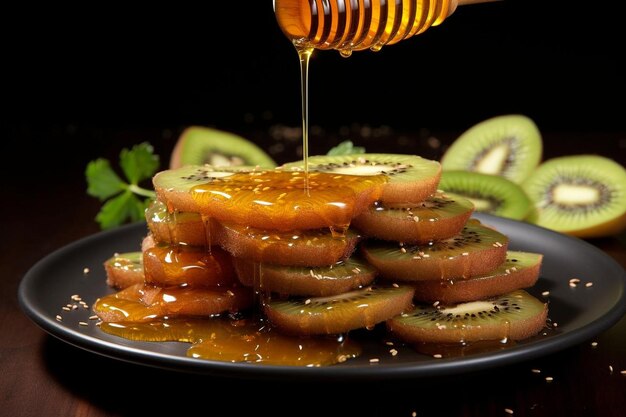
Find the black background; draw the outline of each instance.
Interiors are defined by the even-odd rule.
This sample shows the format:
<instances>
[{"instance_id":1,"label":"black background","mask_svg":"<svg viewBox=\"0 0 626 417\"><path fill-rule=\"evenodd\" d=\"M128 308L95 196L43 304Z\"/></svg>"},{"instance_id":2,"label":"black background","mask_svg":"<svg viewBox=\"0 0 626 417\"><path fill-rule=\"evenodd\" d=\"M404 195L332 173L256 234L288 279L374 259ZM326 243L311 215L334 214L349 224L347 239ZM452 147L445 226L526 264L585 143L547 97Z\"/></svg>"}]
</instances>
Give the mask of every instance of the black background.
<instances>
[{"instance_id":1,"label":"black background","mask_svg":"<svg viewBox=\"0 0 626 417\"><path fill-rule=\"evenodd\" d=\"M193 124L208 125L243 134L266 146L273 125L300 127L299 72L296 52L276 24L270 0L231 1L207 2L192 6L152 5L139 10L112 4L92 8L58 6L19 11L6 17L5 49L4 129L11 150L47 165L51 154L58 150L78 169L94 157L115 155L123 147L149 139L165 156L182 128ZM326 132L342 132L342 126L390 127L394 131L443 131L459 133L476 122L498 114L523 113L534 119L543 132L624 132L626 86L623 53L624 30L615 12L604 3L553 1L505 1L461 7L441 25L376 53L368 51L356 52L347 60L334 51L315 52L311 65L311 124Z\"/></svg>"}]
</instances>

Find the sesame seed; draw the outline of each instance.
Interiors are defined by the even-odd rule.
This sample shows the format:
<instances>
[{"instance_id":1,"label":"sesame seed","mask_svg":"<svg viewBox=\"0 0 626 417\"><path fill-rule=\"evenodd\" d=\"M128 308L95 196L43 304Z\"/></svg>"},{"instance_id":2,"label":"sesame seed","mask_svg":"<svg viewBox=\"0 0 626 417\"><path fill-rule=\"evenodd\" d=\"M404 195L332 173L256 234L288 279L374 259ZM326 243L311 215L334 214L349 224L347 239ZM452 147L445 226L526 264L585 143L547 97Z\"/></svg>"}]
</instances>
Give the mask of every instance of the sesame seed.
<instances>
[{"instance_id":1,"label":"sesame seed","mask_svg":"<svg viewBox=\"0 0 626 417\"><path fill-rule=\"evenodd\" d=\"M443 357L441 354L435 354L434 353L433 358L439 359Z\"/></svg>"},{"instance_id":2,"label":"sesame seed","mask_svg":"<svg viewBox=\"0 0 626 417\"><path fill-rule=\"evenodd\" d=\"M73 306L72 304L71 310L76 310L78 307L78 305L74 304Z\"/></svg>"},{"instance_id":3,"label":"sesame seed","mask_svg":"<svg viewBox=\"0 0 626 417\"><path fill-rule=\"evenodd\" d=\"M96 315L91 315L93 316L89 316L89 320L94 320L98 319L98 316Z\"/></svg>"},{"instance_id":4,"label":"sesame seed","mask_svg":"<svg viewBox=\"0 0 626 417\"><path fill-rule=\"evenodd\" d=\"M594 342L591 343L592 348L593 347L597 347L598 343L594 341Z\"/></svg>"},{"instance_id":5,"label":"sesame seed","mask_svg":"<svg viewBox=\"0 0 626 417\"><path fill-rule=\"evenodd\" d=\"M392 356L396 356L398 353L399 352L395 349L390 349L389 352L390 352Z\"/></svg>"},{"instance_id":6,"label":"sesame seed","mask_svg":"<svg viewBox=\"0 0 626 417\"><path fill-rule=\"evenodd\" d=\"M585 282L585 287L586 287L588 288L593 286L593 282L587 282L586 284Z\"/></svg>"},{"instance_id":7,"label":"sesame seed","mask_svg":"<svg viewBox=\"0 0 626 417\"><path fill-rule=\"evenodd\" d=\"M544 379L548 382L552 382L554 379L553 377L549 376Z\"/></svg>"},{"instance_id":8,"label":"sesame seed","mask_svg":"<svg viewBox=\"0 0 626 417\"><path fill-rule=\"evenodd\" d=\"M371 363L379 363L379 359L377 358L373 358L368 361Z\"/></svg>"},{"instance_id":9,"label":"sesame seed","mask_svg":"<svg viewBox=\"0 0 626 417\"><path fill-rule=\"evenodd\" d=\"M412 417L416 417L417 415L417 414L414 410L411 414Z\"/></svg>"},{"instance_id":10,"label":"sesame seed","mask_svg":"<svg viewBox=\"0 0 626 417\"><path fill-rule=\"evenodd\" d=\"M61 316L57 314L55 318L56 318L56 320L60 322L61 320L62 322L62 316Z\"/></svg>"},{"instance_id":11,"label":"sesame seed","mask_svg":"<svg viewBox=\"0 0 626 417\"><path fill-rule=\"evenodd\" d=\"M79 321L79 322L78 324L82 326L88 326L88 323L83 321Z\"/></svg>"},{"instance_id":12,"label":"sesame seed","mask_svg":"<svg viewBox=\"0 0 626 417\"><path fill-rule=\"evenodd\" d=\"M538 374L542 372L541 371L540 369L533 368L535 369L531 369L531 372Z\"/></svg>"},{"instance_id":13,"label":"sesame seed","mask_svg":"<svg viewBox=\"0 0 626 417\"><path fill-rule=\"evenodd\" d=\"M234 292L233 292L230 290L228 290L227 293L230 297L233 297L235 295Z\"/></svg>"},{"instance_id":14,"label":"sesame seed","mask_svg":"<svg viewBox=\"0 0 626 417\"><path fill-rule=\"evenodd\" d=\"M558 323L557 322L553 322L552 325L552 327L556 328L557 326L558 328Z\"/></svg>"},{"instance_id":15,"label":"sesame seed","mask_svg":"<svg viewBox=\"0 0 626 417\"><path fill-rule=\"evenodd\" d=\"M432 304L434 306L432 307L437 307L440 303L440 301L437 301Z\"/></svg>"},{"instance_id":16,"label":"sesame seed","mask_svg":"<svg viewBox=\"0 0 626 417\"><path fill-rule=\"evenodd\" d=\"M580 279L576 278L573 278L568 281L571 283L577 284L580 283Z\"/></svg>"},{"instance_id":17,"label":"sesame seed","mask_svg":"<svg viewBox=\"0 0 626 417\"><path fill-rule=\"evenodd\" d=\"M625 375L626 375L626 370L622 370L621 369L620 374Z\"/></svg>"},{"instance_id":18,"label":"sesame seed","mask_svg":"<svg viewBox=\"0 0 626 417\"><path fill-rule=\"evenodd\" d=\"M61 308L65 311L70 311L70 308L66 306L64 306Z\"/></svg>"},{"instance_id":19,"label":"sesame seed","mask_svg":"<svg viewBox=\"0 0 626 417\"><path fill-rule=\"evenodd\" d=\"M397 283L393 283L392 286L395 288L399 288L399 285Z\"/></svg>"},{"instance_id":20,"label":"sesame seed","mask_svg":"<svg viewBox=\"0 0 626 417\"><path fill-rule=\"evenodd\" d=\"M543 291L541 295L545 297L549 296L550 292L548 291Z\"/></svg>"},{"instance_id":21,"label":"sesame seed","mask_svg":"<svg viewBox=\"0 0 626 417\"><path fill-rule=\"evenodd\" d=\"M337 361L340 363L342 363L346 361L347 359L346 355L341 355L337 357Z\"/></svg>"},{"instance_id":22,"label":"sesame seed","mask_svg":"<svg viewBox=\"0 0 626 417\"><path fill-rule=\"evenodd\" d=\"M307 305L311 303L311 299L307 299L306 301L305 299L305 305Z\"/></svg>"},{"instance_id":23,"label":"sesame seed","mask_svg":"<svg viewBox=\"0 0 626 417\"><path fill-rule=\"evenodd\" d=\"M577 284L572 282L570 282L569 285L569 287L573 288L577 287Z\"/></svg>"},{"instance_id":24,"label":"sesame seed","mask_svg":"<svg viewBox=\"0 0 626 417\"><path fill-rule=\"evenodd\" d=\"M391 341L386 341L385 344L389 346L394 346L394 343Z\"/></svg>"},{"instance_id":25,"label":"sesame seed","mask_svg":"<svg viewBox=\"0 0 626 417\"><path fill-rule=\"evenodd\" d=\"M407 253L406 248L402 247L400 250L401 253L406 253L406 251Z\"/></svg>"},{"instance_id":26,"label":"sesame seed","mask_svg":"<svg viewBox=\"0 0 626 417\"><path fill-rule=\"evenodd\" d=\"M465 256L469 256L469 252L464 252L460 255Z\"/></svg>"},{"instance_id":27,"label":"sesame seed","mask_svg":"<svg viewBox=\"0 0 626 417\"><path fill-rule=\"evenodd\" d=\"M90 269L86 267L83 269L83 274L85 274L85 275L89 273L90 271Z\"/></svg>"},{"instance_id":28,"label":"sesame seed","mask_svg":"<svg viewBox=\"0 0 626 417\"><path fill-rule=\"evenodd\" d=\"M612 374L614 370L612 365L609 365L608 368L609 368L609 372Z\"/></svg>"},{"instance_id":29,"label":"sesame seed","mask_svg":"<svg viewBox=\"0 0 626 417\"><path fill-rule=\"evenodd\" d=\"M77 294L75 294L71 296L71 300L76 301L81 301L81 297Z\"/></svg>"},{"instance_id":30,"label":"sesame seed","mask_svg":"<svg viewBox=\"0 0 626 417\"><path fill-rule=\"evenodd\" d=\"M509 408L506 408L504 409L505 413L510 414L514 414L514 411L513 410Z\"/></svg>"}]
</instances>

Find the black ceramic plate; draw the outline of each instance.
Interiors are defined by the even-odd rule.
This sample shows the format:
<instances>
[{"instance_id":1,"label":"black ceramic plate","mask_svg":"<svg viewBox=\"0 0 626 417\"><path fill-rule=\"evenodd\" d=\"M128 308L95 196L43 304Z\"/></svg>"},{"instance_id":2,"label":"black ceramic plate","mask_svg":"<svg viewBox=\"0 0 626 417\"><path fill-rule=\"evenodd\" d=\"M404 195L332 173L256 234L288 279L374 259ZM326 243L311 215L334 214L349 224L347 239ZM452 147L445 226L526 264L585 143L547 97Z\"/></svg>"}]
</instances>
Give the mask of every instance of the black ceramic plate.
<instances>
[{"instance_id":1,"label":"black ceramic plate","mask_svg":"<svg viewBox=\"0 0 626 417\"><path fill-rule=\"evenodd\" d=\"M476 217L510 237L510 249L544 253L544 261L539 282L528 291L542 300L542 291L549 291L549 318L559 325L534 338L500 350L439 359L419 353L408 347L399 347L397 356L390 355L388 347L377 338L364 337L362 357L338 365L316 368L273 366L261 364L231 363L200 360L186 357L187 344L174 342L135 342L103 333L89 318L91 310L80 307L71 311L62 311L62 305L74 303L70 296L79 295L89 307L97 298L113 291L105 285L105 274L102 263L114 253L139 250L141 240L147 230L144 224L135 224L88 237L55 251L32 267L20 283L19 298L22 309L33 321L50 334L66 342L92 352L125 361L152 366L190 372L232 376L286 378L292 377L329 378L400 378L452 374L509 364L548 354L588 340L617 322L626 311L626 274L623 268L611 258L586 242L527 224L477 213ZM581 282L575 289L569 286L570 278L579 278ZM376 365L368 362L372 358L380 358ZM57 314L62 316L62 322L55 319ZM80 325L80 321L87 322L88 326ZM592 286L585 286L585 282L591 282Z\"/></svg>"}]
</instances>

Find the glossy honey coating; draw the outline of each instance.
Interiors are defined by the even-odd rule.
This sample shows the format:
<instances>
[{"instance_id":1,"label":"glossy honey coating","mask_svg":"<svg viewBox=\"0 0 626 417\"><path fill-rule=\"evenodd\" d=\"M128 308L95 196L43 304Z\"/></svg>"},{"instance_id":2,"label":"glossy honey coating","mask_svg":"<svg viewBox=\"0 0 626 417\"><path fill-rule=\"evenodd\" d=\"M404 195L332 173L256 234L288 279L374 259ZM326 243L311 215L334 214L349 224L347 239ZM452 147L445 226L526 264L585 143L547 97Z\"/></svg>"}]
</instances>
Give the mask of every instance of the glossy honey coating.
<instances>
[{"instance_id":1,"label":"glossy honey coating","mask_svg":"<svg viewBox=\"0 0 626 417\"><path fill-rule=\"evenodd\" d=\"M175 341L193 343L187 352L187 356L201 359L232 362L262 363L267 365L300 366L312 367L335 364L360 355L361 349L357 344L340 336L324 338L311 338L305 339L281 334L262 321L252 320L233 320L226 318L216 318L211 320L186 319L174 320L158 320L147 323L103 323L100 328L107 333L133 340L150 341Z\"/></svg>"},{"instance_id":2,"label":"glossy honey coating","mask_svg":"<svg viewBox=\"0 0 626 417\"><path fill-rule=\"evenodd\" d=\"M303 229L330 228L336 230L346 230L353 218L380 197L382 186L388 180L382 175L362 176L315 172L306 173L300 170L288 171L274 170L237 173L220 180L194 186L191 190L191 194L202 214L221 221L244 225L255 228L285 231Z\"/></svg>"}]
</instances>

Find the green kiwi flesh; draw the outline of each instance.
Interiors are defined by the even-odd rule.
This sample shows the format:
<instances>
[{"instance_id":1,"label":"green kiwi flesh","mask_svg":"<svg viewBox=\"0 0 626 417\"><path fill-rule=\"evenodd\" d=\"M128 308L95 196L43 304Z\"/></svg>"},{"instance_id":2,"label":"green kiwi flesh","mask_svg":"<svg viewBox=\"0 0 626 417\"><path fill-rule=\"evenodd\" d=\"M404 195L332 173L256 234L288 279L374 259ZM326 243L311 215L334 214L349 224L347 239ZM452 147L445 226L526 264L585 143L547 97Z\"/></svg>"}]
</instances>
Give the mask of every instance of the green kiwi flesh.
<instances>
[{"instance_id":1,"label":"green kiwi flesh","mask_svg":"<svg viewBox=\"0 0 626 417\"><path fill-rule=\"evenodd\" d=\"M468 199L474 204L476 212L482 212L517 220L524 220L530 212L532 207L531 201L521 186L503 177L493 175L462 171L444 171L438 187L446 193L451 193Z\"/></svg>"},{"instance_id":2,"label":"green kiwi flesh","mask_svg":"<svg viewBox=\"0 0 626 417\"><path fill-rule=\"evenodd\" d=\"M516 183L520 183L531 174L541 161L542 149L542 139L540 131L533 120L524 115L513 114L494 117L483 121L473 126L459 136L443 155L441 162L444 171L449 170L456 170L469 171L502 176Z\"/></svg>"},{"instance_id":3,"label":"green kiwi flesh","mask_svg":"<svg viewBox=\"0 0 626 417\"><path fill-rule=\"evenodd\" d=\"M376 275L374 268L355 255L345 260L336 263L330 266L316 267L309 268L305 267L283 266L271 264L260 264L240 258L235 258L234 263L240 282L248 286L253 286L256 280L260 281L259 286L262 290L292 296L306 296L321 297L339 294L361 288L372 283Z\"/></svg>"},{"instance_id":4,"label":"green kiwi flesh","mask_svg":"<svg viewBox=\"0 0 626 417\"><path fill-rule=\"evenodd\" d=\"M423 244L448 238L458 234L474 211L474 206L471 201L460 196L449 196L438 193L418 204L405 205L395 205L378 202L353 220L352 225L367 236L387 240L408 243Z\"/></svg>"},{"instance_id":5,"label":"green kiwi flesh","mask_svg":"<svg viewBox=\"0 0 626 417\"><path fill-rule=\"evenodd\" d=\"M409 286L374 286L329 297L303 298L288 300L271 300L265 304L265 312L271 323L283 332L302 335L329 334L338 334L361 328L370 328L401 313L411 306L414 289Z\"/></svg>"},{"instance_id":6,"label":"green kiwi flesh","mask_svg":"<svg viewBox=\"0 0 626 417\"><path fill-rule=\"evenodd\" d=\"M530 220L540 226L580 237L596 237L620 233L626 226L626 171L623 166L608 158L596 155L577 155L555 158L544 162L522 185L534 204L535 211Z\"/></svg>"},{"instance_id":7,"label":"green kiwi flesh","mask_svg":"<svg viewBox=\"0 0 626 417\"><path fill-rule=\"evenodd\" d=\"M170 168L176 168L187 165L198 165L207 164L215 166L257 166L265 168L274 168L277 164L264 150L252 142L236 134L212 128L197 126L191 126L184 130L173 149L170 161Z\"/></svg>"},{"instance_id":8,"label":"green kiwi flesh","mask_svg":"<svg viewBox=\"0 0 626 417\"><path fill-rule=\"evenodd\" d=\"M384 186L380 200L387 203L419 203L435 193L441 174L441 166L438 161L430 160L414 155L392 154L351 154L353 155L330 156L324 155L312 156L308 158L309 170L314 171L336 173L347 175L383 175L387 176L387 182ZM294 162L285 165L286 168L304 168L303 162Z\"/></svg>"},{"instance_id":9,"label":"green kiwi flesh","mask_svg":"<svg viewBox=\"0 0 626 417\"><path fill-rule=\"evenodd\" d=\"M416 288L414 300L418 302L431 303L438 302L444 304L460 303L483 299L506 293L519 289L532 287L539 277L543 254L517 251L508 251L505 262L493 271L486 274L467 279L459 279L428 281L417 281L411 284Z\"/></svg>"},{"instance_id":10,"label":"green kiwi flesh","mask_svg":"<svg viewBox=\"0 0 626 417\"><path fill-rule=\"evenodd\" d=\"M395 317L387 322L388 328L393 335L410 344L425 343L462 343L486 340L499 340L503 342L510 340L522 340L537 334L545 327L548 309L547 305L523 290L517 290L495 298L446 306L418 305L411 311Z\"/></svg>"},{"instance_id":11,"label":"green kiwi flesh","mask_svg":"<svg viewBox=\"0 0 626 417\"><path fill-rule=\"evenodd\" d=\"M475 219L470 219L459 234L451 238L425 245L411 245L371 240L365 241L361 247L365 259L377 269L382 277L393 282L398 281L407 281L461 279L469 278L490 272L496 268L505 261L508 244L508 237L493 229L485 226Z\"/></svg>"}]
</instances>

